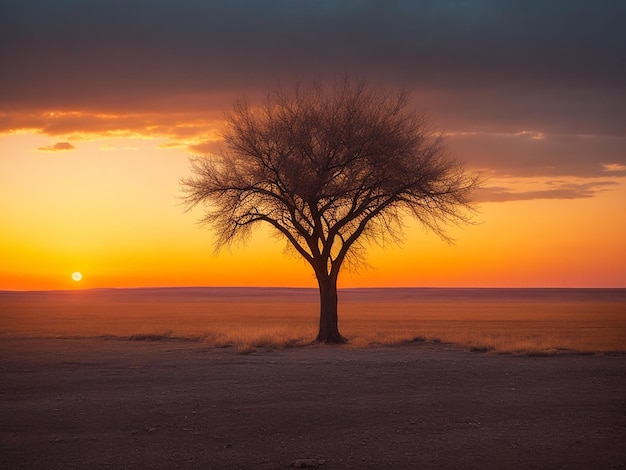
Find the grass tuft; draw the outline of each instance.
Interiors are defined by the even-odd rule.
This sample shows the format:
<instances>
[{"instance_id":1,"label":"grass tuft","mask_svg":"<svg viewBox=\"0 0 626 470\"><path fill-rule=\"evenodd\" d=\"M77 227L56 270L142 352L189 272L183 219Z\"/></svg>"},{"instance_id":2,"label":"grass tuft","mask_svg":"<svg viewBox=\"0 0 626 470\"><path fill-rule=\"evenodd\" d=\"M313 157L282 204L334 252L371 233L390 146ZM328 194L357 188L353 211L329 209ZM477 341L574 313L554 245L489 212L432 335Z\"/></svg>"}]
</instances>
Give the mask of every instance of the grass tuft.
<instances>
[{"instance_id":1,"label":"grass tuft","mask_svg":"<svg viewBox=\"0 0 626 470\"><path fill-rule=\"evenodd\" d=\"M249 354L259 349L268 350L277 350L305 346L312 343L312 339L315 335L314 327L308 326L273 324L262 324L242 326L243 325L224 326L222 329L204 333L200 340L208 346L217 348L226 347L234 347L239 354Z\"/></svg>"},{"instance_id":2,"label":"grass tuft","mask_svg":"<svg viewBox=\"0 0 626 470\"><path fill-rule=\"evenodd\" d=\"M130 341L186 341L195 342L200 341L201 337L200 336L194 337L187 337L174 335L172 331L165 333L161 334L149 333L144 333L136 334L132 335L127 338Z\"/></svg>"}]
</instances>

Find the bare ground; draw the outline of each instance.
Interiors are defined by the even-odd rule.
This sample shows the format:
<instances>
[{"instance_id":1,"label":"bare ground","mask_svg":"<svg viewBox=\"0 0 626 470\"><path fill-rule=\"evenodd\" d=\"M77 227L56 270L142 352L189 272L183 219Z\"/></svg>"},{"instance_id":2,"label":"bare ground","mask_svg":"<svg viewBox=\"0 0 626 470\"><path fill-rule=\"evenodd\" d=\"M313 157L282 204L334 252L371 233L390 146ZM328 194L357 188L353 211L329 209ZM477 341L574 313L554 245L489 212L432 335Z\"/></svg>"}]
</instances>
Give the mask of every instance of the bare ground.
<instances>
[{"instance_id":1,"label":"bare ground","mask_svg":"<svg viewBox=\"0 0 626 470\"><path fill-rule=\"evenodd\" d=\"M122 341L118 339L0 339L0 468L15 469L125 468L284 469L299 458L324 470L351 468L626 468L626 355L587 356L568 354L546 357L532 357L470 353L451 346L423 343L404 346L359 349L311 347L238 354L232 349L208 349L200 343L168 341Z\"/></svg>"}]
</instances>

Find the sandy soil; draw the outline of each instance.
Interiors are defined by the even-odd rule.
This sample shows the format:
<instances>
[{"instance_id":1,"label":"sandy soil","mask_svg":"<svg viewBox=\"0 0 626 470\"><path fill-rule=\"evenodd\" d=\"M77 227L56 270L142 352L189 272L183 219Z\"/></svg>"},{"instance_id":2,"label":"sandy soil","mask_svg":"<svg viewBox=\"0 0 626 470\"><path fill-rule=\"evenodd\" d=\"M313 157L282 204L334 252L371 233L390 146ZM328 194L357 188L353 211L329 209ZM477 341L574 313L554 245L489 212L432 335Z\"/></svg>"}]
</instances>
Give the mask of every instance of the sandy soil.
<instances>
[{"instance_id":1,"label":"sandy soil","mask_svg":"<svg viewBox=\"0 0 626 470\"><path fill-rule=\"evenodd\" d=\"M625 355L529 357L469 353L450 346L422 343L407 346L361 349L309 347L240 355L231 349L208 349L201 344L170 341L136 342L107 339L1 339L0 344L0 468L56 469L83 468L222 468L283 469L299 458L324 470L356 468L626 468L626 359Z\"/></svg>"}]
</instances>

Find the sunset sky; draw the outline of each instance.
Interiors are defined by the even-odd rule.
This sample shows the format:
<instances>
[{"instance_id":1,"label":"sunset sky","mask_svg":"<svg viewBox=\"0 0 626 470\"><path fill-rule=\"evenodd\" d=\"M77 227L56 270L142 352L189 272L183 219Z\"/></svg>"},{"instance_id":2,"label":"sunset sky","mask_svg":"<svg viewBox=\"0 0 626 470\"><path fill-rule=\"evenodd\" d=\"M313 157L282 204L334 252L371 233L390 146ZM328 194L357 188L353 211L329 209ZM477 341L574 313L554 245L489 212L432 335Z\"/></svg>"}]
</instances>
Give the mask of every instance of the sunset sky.
<instances>
[{"instance_id":1,"label":"sunset sky","mask_svg":"<svg viewBox=\"0 0 626 470\"><path fill-rule=\"evenodd\" d=\"M408 286L524 287L626 287L626 2L603 0L296 1L106 0L0 0L0 290L151 286L316 286L312 271L304 262L284 253L284 242L263 229L246 245L214 254L211 229L197 225L202 210L183 211L179 179L190 175L189 157L218 151L222 116L241 96L253 102L275 84L331 78L347 73L384 86L408 88L415 106L430 113L436 128L444 133L449 151L488 179L477 196L475 225L448 229L455 242L452 246L408 220L404 244L369 248L368 268L340 275L340 287ZM84 274L81 282L72 281L74 271Z\"/></svg>"}]
</instances>

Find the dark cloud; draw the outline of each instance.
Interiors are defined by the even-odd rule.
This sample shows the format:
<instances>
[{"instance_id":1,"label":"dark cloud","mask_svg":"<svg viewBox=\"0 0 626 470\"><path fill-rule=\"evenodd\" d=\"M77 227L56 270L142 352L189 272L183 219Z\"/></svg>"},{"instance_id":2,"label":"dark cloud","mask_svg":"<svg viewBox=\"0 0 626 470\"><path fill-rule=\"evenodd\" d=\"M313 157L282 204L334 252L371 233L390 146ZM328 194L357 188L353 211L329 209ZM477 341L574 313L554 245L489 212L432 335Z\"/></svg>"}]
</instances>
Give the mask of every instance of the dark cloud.
<instances>
[{"instance_id":1,"label":"dark cloud","mask_svg":"<svg viewBox=\"0 0 626 470\"><path fill-rule=\"evenodd\" d=\"M429 110L438 126L451 133L476 133L474 137L451 137L451 148L474 166L489 168L498 174L599 176L610 165L625 165L626 145L626 2L619 0L404 0L318 0L309 2L288 0L180 0L176 2L165 0L2 0L0 8L0 130L23 128L54 135L88 132L122 134L126 132L155 133L172 137L172 144L193 141L193 152L211 152L213 137L204 131L241 93L254 97L278 80L325 78L346 72L386 84L405 86L412 91L416 104ZM547 139L535 142L522 132L542 133ZM52 116L48 111L68 113Z\"/></svg>"},{"instance_id":2,"label":"dark cloud","mask_svg":"<svg viewBox=\"0 0 626 470\"><path fill-rule=\"evenodd\" d=\"M446 140L452 153L469 162L473 167L487 170L498 176L528 177L549 176L554 177L561 176L598 177L607 176L607 168L614 168L611 176L626 176L626 137L615 136L546 134L530 131L522 131L513 134L464 133L447 135Z\"/></svg>"},{"instance_id":3,"label":"dark cloud","mask_svg":"<svg viewBox=\"0 0 626 470\"><path fill-rule=\"evenodd\" d=\"M551 89L547 86L523 90L507 89L505 84L498 87L494 85L490 90L475 89L448 90L418 94L415 98L416 105L428 109L440 124L450 131L501 133L514 133L531 130L551 134L597 135L610 136L626 136L626 128L623 124L626 120L626 87L622 90L607 90L600 87L592 90L559 90Z\"/></svg>"},{"instance_id":4,"label":"dark cloud","mask_svg":"<svg viewBox=\"0 0 626 470\"><path fill-rule=\"evenodd\" d=\"M301 2L285 1L235 1L93 0L88 2L35 0L3 2L1 60L9 65L0 79L1 105L87 108L132 107L141 110L178 97L179 106L186 106L209 93L236 93L266 86L276 78L322 76L346 71L398 83L431 93L456 93L465 116L491 122L501 113L531 120L544 111L554 117L554 105L568 108L560 115L566 123L574 100L585 123L610 121L616 112L624 118L626 63L620 59L626 55L626 8L623 2L606 0L586 1L566 0L549 2L533 0L419 1L331 1Z\"/></svg>"},{"instance_id":5,"label":"dark cloud","mask_svg":"<svg viewBox=\"0 0 626 470\"><path fill-rule=\"evenodd\" d=\"M59 151L72 150L76 148L75 146L68 142L58 142L54 144L55 145L40 147L37 149L40 151L50 151L54 152Z\"/></svg>"},{"instance_id":6,"label":"dark cloud","mask_svg":"<svg viewBox=\"0 0 626 470\"><path fill-rule=\"evenodd\" d=\"M487 187L479 189L475 196L475 201L479 203L484 202L501 202L520 201L542 199L577 199L594 197L597 193L612 189L618 183L611 181L598 181L593 183L573 184L569 183L563 184L549 184L547 189L527 191L512 191L511 189L502 187Z\"/></svg>"}]
</instances>

